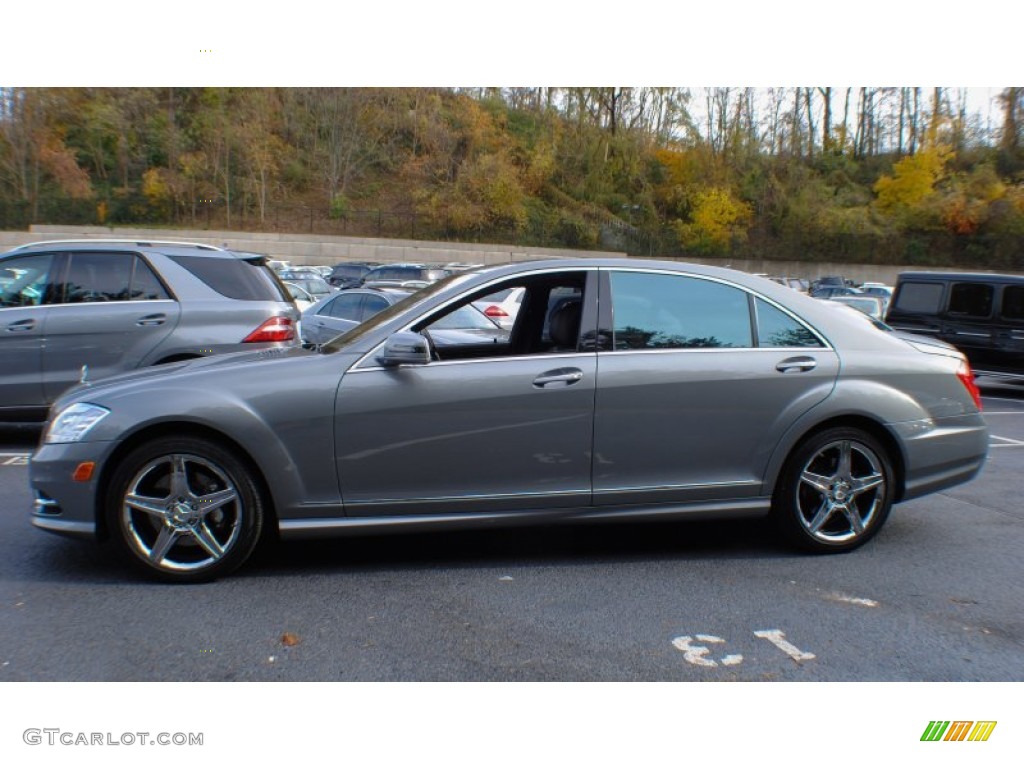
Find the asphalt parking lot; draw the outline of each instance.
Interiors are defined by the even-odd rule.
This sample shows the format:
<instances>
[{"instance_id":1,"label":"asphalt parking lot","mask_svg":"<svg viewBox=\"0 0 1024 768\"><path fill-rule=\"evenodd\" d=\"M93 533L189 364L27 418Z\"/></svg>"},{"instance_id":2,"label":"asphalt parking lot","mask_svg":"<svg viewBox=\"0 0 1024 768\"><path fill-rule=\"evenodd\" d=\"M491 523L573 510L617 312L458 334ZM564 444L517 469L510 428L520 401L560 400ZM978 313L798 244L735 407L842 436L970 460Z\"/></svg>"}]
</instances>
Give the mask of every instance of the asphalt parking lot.
<instances>
[{"instance_id":1,"label":"asphalt parking lot","mask_svg":"<svg viewBox=\"0 0 1024 768\"><path fill-rule=\"evenodd\" d=\"M858 551L838 556L803 556L783 549L759 522L601 526L378 537L280 545L221 582L194 586L171 586L141 581L101 548L51 536L30 526L26 461L37 432L0 431L0 681L464 680L795 681L1020 681L1024 676L1024 589L1020 577L1020 553L1024 547L1021 469L1024 465L1024 390L988 384L982 390L993 442L984 474L970 484L898 506L880 536Z\"/></svg>"}]
</instances>

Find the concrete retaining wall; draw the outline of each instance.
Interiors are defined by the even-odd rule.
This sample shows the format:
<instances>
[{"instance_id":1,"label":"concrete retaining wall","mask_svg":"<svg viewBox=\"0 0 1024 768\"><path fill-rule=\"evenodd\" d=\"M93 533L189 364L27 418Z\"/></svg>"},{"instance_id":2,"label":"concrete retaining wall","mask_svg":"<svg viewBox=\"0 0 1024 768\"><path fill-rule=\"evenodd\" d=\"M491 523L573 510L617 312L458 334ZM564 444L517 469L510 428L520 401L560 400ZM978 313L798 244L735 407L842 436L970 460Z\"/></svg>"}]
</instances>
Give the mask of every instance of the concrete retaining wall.
<instances>
[{"instance_id":1,"label":"concrete retaining wall","mask_svg":"<svg viewBox=\"0 0 1024 768\"><path fill-rule=\"evenodd\" d=\"M453 261L488 264L496 264L550 257L627 257L626 253L488 244L436 242L301 234L236 232L232 231L123 228L83 226L33 225L28 232L0 231L0 252L21 244L43 240L95 238L121 238L147 240L175 240L201 243L266 254L271 257L290 261L293 265L332 264L340 261L415 262L444 263ZM761 260L694 259L690 260L710 265L725 266L749 272L796 277L811 280L821 276L838 274L857 281L878 281L893 285L900 271L906 271L908 267L836 263L816 263Z\"/></svg>"},{"instance_id":2,"label":"concrete retaining wall","mask_svg":"<svg viewBox=\"0 0 1024 768\"><path fill-rule=\"evenodd\" d=\"M415 262L442 263L457 261L473 263L496 264L551 257L593 256L626 257L622 252L598 252L493 244L436 242L302 234L235 232L231 231L128 228L114 228L90 226L33 225L28 232L0 232L0 246L7 248L40 240L109 238L186 241L266 254L272 258L290 261L293 265L332 264L340 261Z\"/></svg>"}]
</instances>

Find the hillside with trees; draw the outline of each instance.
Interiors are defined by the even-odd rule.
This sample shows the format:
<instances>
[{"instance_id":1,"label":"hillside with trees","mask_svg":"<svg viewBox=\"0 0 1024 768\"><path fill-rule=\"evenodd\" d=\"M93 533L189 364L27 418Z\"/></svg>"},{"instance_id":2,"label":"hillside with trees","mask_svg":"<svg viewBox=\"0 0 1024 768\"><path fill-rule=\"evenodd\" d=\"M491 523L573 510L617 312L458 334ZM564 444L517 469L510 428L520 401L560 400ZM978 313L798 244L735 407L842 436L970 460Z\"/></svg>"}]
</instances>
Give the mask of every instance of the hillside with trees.
<instances>
[{"instance_id":1,"label":"hillside with trees","mask_svg":"<svg viewBox=\"0 0 1024 768\"><path fill-rule=\"evenodd\" d=\"M31 223L171 226L306 232L622 250L638 255L696 255L968 267L1024 271L1024 88L1005 88L987 117L970 110L967 90L946 88L615 88L461 89L345 88L0 88L0 229L22 229Z\"/></svg>"}]
</instances>

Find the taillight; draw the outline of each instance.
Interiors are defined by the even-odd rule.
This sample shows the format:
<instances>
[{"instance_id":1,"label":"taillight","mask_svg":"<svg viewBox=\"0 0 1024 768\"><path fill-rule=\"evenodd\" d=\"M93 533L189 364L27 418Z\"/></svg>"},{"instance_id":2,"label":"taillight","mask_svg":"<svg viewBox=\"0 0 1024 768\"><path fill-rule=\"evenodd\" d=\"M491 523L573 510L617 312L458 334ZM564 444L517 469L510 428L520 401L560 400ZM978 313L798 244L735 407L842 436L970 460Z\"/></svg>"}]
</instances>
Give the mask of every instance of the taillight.
<instances>
[{"instance_id":1,"label":"taillight","mask_svg":"<svg viewBox=\"0 0 1024 768\"><path fill-rule=\"evenodd\" d=\"M980 391L975 382L973 372L965 359L961 362L957 372L957 376L968 392L971 396L978 410L982 410L982 405Z\"/></svg>"},{"instance_id":2,"label":"taillight","mask_svg":"<svg viewBox=\"0 0 1024 768\"><path fill-rule=\"evenodd\" d=\"M491 305L484 310L484 313L487 317L494 318L508 317L508 313L499 306L495 305Z\"/></svg>"},{"instance_id":3,"label":"taillight","mask_svg":"<svg viewBox=\"0 0 1024 768\"><path fill-rule=\"evenodd\" d=\"M242 343L275 342L287 342L295 339L295 332L292 319L287 317L277 316L269 319L263 323L245 338Z\"/></svg>"}]
</instances>

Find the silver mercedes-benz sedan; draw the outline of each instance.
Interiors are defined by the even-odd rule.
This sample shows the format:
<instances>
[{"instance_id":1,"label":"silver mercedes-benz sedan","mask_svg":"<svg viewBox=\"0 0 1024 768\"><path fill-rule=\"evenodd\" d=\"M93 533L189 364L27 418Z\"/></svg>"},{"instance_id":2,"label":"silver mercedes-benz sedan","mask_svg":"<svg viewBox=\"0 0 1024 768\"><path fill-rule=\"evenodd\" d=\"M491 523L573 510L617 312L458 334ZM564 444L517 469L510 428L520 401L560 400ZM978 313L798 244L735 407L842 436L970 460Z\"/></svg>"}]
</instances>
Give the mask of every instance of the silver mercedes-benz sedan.
<instances>
[{"instance_id":1,"label":"silver mercedes-benz sedan","mask_svg":"<svg viewBox=\"0 0 1024 768\"><path fill-rule=\"evenodd\" d=\"M265 531L292 538L508 524L771 515L792 543L815 552L852 550L878 533L893 504L965 482L980 472L989 441L971 371L961 353L941 342L893 333L856 312L843 312L770 281L729 270L659 261L574 259L509 265L453 275L414 294L318 348L242 353L163 366L80 385L56 402L30 467L35 526L54 532L110 540L115 548L149 574L176 582L218 578L244 563ZM522 288L523 298L508 338L465 337L464 343L434 344L431 335L451 313L497 291Z\"/></svg>"}]
</instances>

